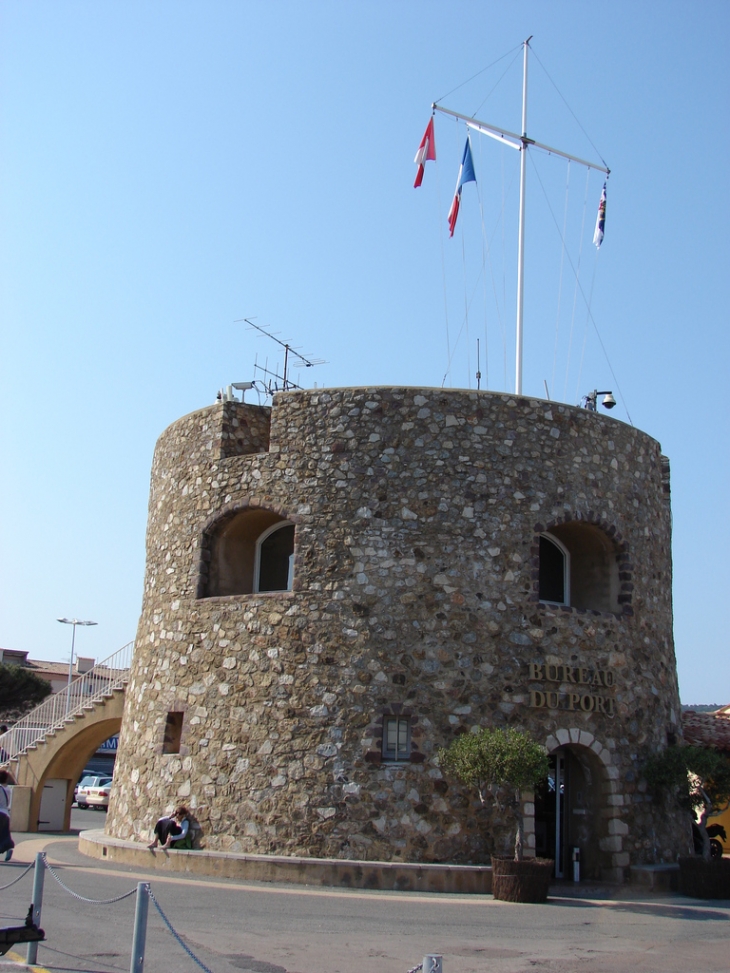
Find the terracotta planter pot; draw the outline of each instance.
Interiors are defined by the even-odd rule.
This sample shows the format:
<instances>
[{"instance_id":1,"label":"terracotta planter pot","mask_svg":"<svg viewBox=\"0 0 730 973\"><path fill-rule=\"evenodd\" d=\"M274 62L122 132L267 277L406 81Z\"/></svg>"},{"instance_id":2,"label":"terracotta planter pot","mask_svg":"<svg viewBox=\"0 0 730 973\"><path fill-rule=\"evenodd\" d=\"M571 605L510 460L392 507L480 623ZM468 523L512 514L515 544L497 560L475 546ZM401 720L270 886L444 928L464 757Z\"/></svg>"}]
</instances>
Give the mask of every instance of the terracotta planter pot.
<instances>
[{"instance_id":1,"label":"terracotta planter pot","mask_svg":"<svg viewBox=\"0 0 730 973\"><path fill-rule=\"evenodd\" d=\"M679 857L679 890L681 894L704 899L730 899L730 859L722 858L706 861L699 857L693 856Z\"/></svg>"},{"instance_id":2,"label":"terracotta planter pot","mask_svg":"<svg viewBox=\"0 0 730 973\"><path fill-rule=\"evenodd\" d=\"M492 891L495 899L514 902L529 903L538 903L547 901L549 885L552 879L554 860L539 858L517 861L511 858L503 858L492 856Z\"/></svg>"}]
</instances>

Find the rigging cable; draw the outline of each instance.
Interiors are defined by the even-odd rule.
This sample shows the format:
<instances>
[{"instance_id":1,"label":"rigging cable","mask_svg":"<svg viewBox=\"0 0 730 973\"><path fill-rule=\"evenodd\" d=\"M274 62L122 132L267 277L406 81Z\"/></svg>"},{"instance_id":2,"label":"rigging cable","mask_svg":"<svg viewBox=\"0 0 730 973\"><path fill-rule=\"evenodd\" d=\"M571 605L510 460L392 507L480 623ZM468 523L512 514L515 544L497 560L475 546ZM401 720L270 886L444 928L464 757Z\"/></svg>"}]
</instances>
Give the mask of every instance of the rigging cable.
<instances>
[{"instance_id":1,"label":"rigging cable","mask_svg":"<svg viewBox=\"0 0 730 973\"><path fill-rule=\"evenodd\" d=\"M522 45L520 45L513 59L485 97L475 110L472 117L476 116L476 115L486 103L512 67L519 57L522 50Z\"/></svg>"},{"instance_id":2,"label":"rigging cable","mask_svg":"<svg viewBox=\"0 0 730 973\"><path fill-rule=\"evenodd\" d=\"M600 152L576 114L573 110L565 97L533 48L531 48L531 52L539 64L548 79L570 113L576 123L604 165L608 170L608 165ZM587 331L588 317L591 316L590 311L591 307L597 267L597 258L594 262L594 266L589 297L587 307L587 314L577 382L576 398L578 398L587 340ZM564 396L567 389L568 374L566 370L566 377L564 391ZM572 341L572 329L573 323L571 320L571 343ZM556 334L556 353L557 351L557 332ZM581 242L583 238L583 230L581 233Z\"/></svg>"},{"instance_id":3,"label":"rigging cable","mask_svg":"<svg viewBox=\"0 0 730 973\"><path fill-rule=\"evenodd\" d=\"M502 238L502 307L506 308L506 223L505 219L506 201L506 197L509 193L510 186L505 193L505 155L501 152L502 180L502 209L501 216ZM506 323L500 315L500 321L502 333L503 357L503 388L507 389L507 377L508 373L507 352L507 340ZM517 171L515 167L513 178Z\"/></svg>"},{"instance_id":4,"label":"rigging cable","mask_svg":"<svg viewBox=\"0 0 730 973\"><path fill-rule=\"evenodd\" d=\"M504 255L504 214L506 206L506 197L511 190L515 180L517 169L513 172L513 177L505 192L504 181L504 161L503 164L503 186L501 211L497 218L492 235L491 241L486 231L483 208L483 203L479 187L479 182L475 182L480 212L483 240L483 254L485 246L489 262L490 272L497 316L501 327L503 347L504 367L504 387L507 388L507 351L505 322L501 313L493 262L491 258L491 244L501 221L502 229L503 301L504 303L504 268L505 264ZM449 350L448 364L442 383L443 387L450 372L453 358L456 352L466 325L468 329L468 313L475 298L482 274L486 278L486 273L483 260L482 267L474 285L474 289L468 301L462 325L455 340L453 350ZM462 243L464 238L462 228Z\"/></svg>"},{"instance_id":5,"label":"rigging cable","mask_svg":"<svg viewBox=\"0 0 730 973\"><path fill-rule=\"evenodd\" d=\"M461 326L454 342L453 351L451 348L448 333L448 323L447 326L447 366L442 380L441 389L446 385L447 378L451 375L452 361L458 347L461 336L466 325L468 335L468 316L469 302L467 301L466 286L466 273L464 239L463 228L463 217L460 226L461 228L462 254L462 268L464 280L464 301L465 307L464 316ZM455 118L455 126L454 130L456 134L455 140L458 148L459 140L459 120ZM439 226L439 233L443 252L443 234Z\"/></svg>"},{"instance_id":6,"label":"rigging cable","mask_svg":"<svg viewBox=\"0 0 730 973\"><path fill-rule=\"evenodd\" d=\"M489 317L487 309L487 285L486 264L489 259L491 270L491 257L486 235L481 195L478 182L477 184L478 198L480 210L482 233L482 293L483 309L484 343L485 348L484 352L485 368L484 374L485 388L489 388L489 350L488 329ZM479 359L479 342L477 348L477 388L481 387L481 367ZM482 140L479 140L480 164L482 163L483 155ZM485 167L481 166L483 172Z\"/></svg>"},{"instance_id":7,"label":"rigging cable","mask_svg":"<svg viewBox=\"0 0 730 973\"><path fill-rule=\"evenodd\" d=\"M610 360L605 346L596 322L591 310L588 299L579 282L578 287L586 305L587 313L595 332L616 388L626 410L627 417L630 424L634 425L618 380ZM547 201L548 209L558 232L560 235L560 229L551 207ZM576 270L569 253L566 248L566 257L577 280ZM544 194L547 200L547 195L537 168L532 164Z\"/></svg>"},{"instance_id":8,"label":"rigging cable","mask_svg":"<svg viewBox=\"0 0 730 973\"><path fill-rule=\"evenodd\" d=\"M530 46L530 51L538 62L545 73L546 76L555 89L559 96L587 139L602 162L605 168L609 168L606 162L590 137L584 127L555 83L532 46Z\"/></svg>"},{"instance_id":9,"label":"rigging cable","mask_svg":"<svg viewBox=\"0 0 730 973\"><path fill-rule=\"evenodd\" d=\"M563 393L563 399L566 400L574 330L575 318L577 306L578 290L580 286L580 274L582 262L582 255L585 225L585 220L587 209L588 190L590 170L587 170L582 217L579 241L579 248L577 266L577 272L574 268L575 278L575 284L570 326L568 349L566 364L565 377Z\"/></svg>"},{"instance_id":10,"label":"rigging cable","mask_svg":"<svg viewBox=\"0 0 730 973\"><path fill-rule=\"evenodd\" d=\"M482 245L482 263L480 273L475 284L475 290L481 278L484 321L484 346L485 370L484 374L485 388L489 388L489 343L488 324L489 318L487 308L487 263L489 263L490 273L494 287L494 276L491 255L490 243L486 231L483 203L479 181L476 186L480 217ZM479 140L480 168L484 172L483 140ZM477 372L480 373L480 362L477 360ZM480 384L480 375L478 381L478 388ZM499 317L499 310L497 306L497 314Z\"/></svg>"},{"instance_id":11,"label":"rigging cable","mask_svg":"<svg viewBox=\"0 0 730 973\"><path fill-rule=\"evenodd\" d=\"M506 53L476 74L437 100L442 101L451 94L508 57L513 55L511 60L487 94L473 112L473 118L489 100L522 53L523 45L521 44ZM485 258L484 247L486 236L481 195L477 184L478 196L482 226L483 245L482 250L482 261L484 295L485 381L488 387L489 362L488 353L488 333L487 314ZM495 300L502 336L504 367L504 387L507 388L507 359L506 332L504 322L496 296L495 290ZM504 252L504 164L503 167L503 206L502 210L503 246ZM490 258L490 273L495 289L494 273L488 243L486 248ZM505 286L503 261L503 292ZM468 319L467 321L467 337L468 335ZM469 377L471 372L469 368Z\"/></svg>"},{"instance_id":12,"label":"rigging cable","mask_svg":"<svg viewBox=\"0 0 730 973\"><path fill-rule=\"evenodd\" d=\"M455 342L454 349L452 353L449 332L448 311L446 319L447 339L447 366L442 380L441 387L443 388L446 384L447 379L451 372L452 356L458 345L459 337L463 328L463 323ZM459 133L459 124L458 119L455 119L455 126L454 130L456 134L455 140L458 149ZM442 255L444 252L443 234L441 230L441 224L439 218L439 238L441 243ZM448 301L446 289L446 279L444 275L444 298L446 306L448 306ZM439 211L440 209L440 198L439 200Z\"/></svg>"},{"instance_id":13,"label":"rigging cable","mask_svg":"<svg viewBox=\"0 0 730 973\"><path fill-rule=\"evenodd\" d=\"M519 46L508 51L499 58L467 79L463 82L452 89L440 98L436 99L436 103L439 103L456 91L463 87L482 74L515 52L515 50L519 53L522 49L522 43Z\"/></svg>"},{"instance_id":14,"label":"rigging cable","mask_svg":"<svg viewBox=\"0 0 730 973\"><path fill-rule=\"evenodd\" d=\"M444 240L440 222L442 208L441 197L441 190L440 171L438 167L438 162L436 159L434 163L436 170L436 184L437 188L436 197L437 201L436 206L437 210L436 214L437 234L440 244L440 250L442 274L442 282L447 351L447 361L450 361L451 354L450 349L449 323L448 300L446 278ZM433 112L431 117L435 117L435 112Z\"/></svg>"},{"instance_id":15,"label":"rigging cable","mask_svg":"<svg viewBox=\"0 0 730 973\"><path fill-rule=\"evenodd\" d=\"M567 160L566 184L565 197L561 256L556 317L554 351L553 362L551 376L551 385L555 390L555 376L557 364L557 356L559 340L559 327L561 308L565 251L566 247L565 238L567 223L567 219L571 165L570 160Z\"/></svg>"},{"instance_id":16,"label":"rigging cable","mask_svg":"<svg viewBox=\"0 0 730 973\"><path fill-rule=\"evenodd\" d=\"M466 268L465 245L465 236L463 230L463 223L462 221L461 236L462 267L464 286L464 326L466 333L467 367L468 379L467 388L471 388L470 346L469 335L469 304L467 298L467 279Z\"/></svg>"},{"instance_id":17,"label":"rigging cable","mask_svg":"<svg viewBox=\"0 0 730 973\"><path fill-rule=\"evenodd\" d=\"M580 363L578 371L578 376L576 384L576 390L575 397L578 402L580 398L580 389L583 366L588 333L588 315L586 315L584 327L584 335ZM601 251L597 249L595 257L589 297L589 305L592 305L592 300L598 262L598 255Z\"/></svg>"}]
</instances>

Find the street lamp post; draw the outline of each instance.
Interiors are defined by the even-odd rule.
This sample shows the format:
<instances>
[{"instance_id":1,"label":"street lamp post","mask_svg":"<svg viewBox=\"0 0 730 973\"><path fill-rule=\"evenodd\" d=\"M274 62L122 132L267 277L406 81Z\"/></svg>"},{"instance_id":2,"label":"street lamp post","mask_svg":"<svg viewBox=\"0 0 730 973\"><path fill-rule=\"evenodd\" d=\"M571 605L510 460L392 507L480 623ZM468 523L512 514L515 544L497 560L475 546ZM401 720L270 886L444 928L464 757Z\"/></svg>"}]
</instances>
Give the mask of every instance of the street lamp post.
<instances>
[{"instance_id":1,"label":"street lamp post","mask_svg":"<svg viewBox=\"0 0 730 973\"><path fill-rule=\"evenodd\" d=\"M66 711L67 715L70 707L70 688L72 680L74 658L75 636L75 630L77 625L88 626L98 625L95 621L84 621L76 619L69 619L64 617L56 619L62 623L73 625L71 653L68 676L67 689Z\"/></svg>"}]
</instances>

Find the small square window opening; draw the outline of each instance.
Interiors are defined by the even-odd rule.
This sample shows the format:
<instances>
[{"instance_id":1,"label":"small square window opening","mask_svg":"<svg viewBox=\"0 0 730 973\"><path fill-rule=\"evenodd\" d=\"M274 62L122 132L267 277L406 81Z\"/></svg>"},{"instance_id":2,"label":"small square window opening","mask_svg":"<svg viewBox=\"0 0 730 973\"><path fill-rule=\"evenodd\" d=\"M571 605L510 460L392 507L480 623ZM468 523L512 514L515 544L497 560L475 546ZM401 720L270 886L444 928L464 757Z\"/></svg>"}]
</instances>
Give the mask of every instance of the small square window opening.
<instances>
[{"instance_id":1,"label":"small square window opening","mask_svg":"<svg viewBox=\"0 0 730 973\"><path fill-rule=\"evenodd\" d=\"M163 743L163 754L176 754L180 753L180 749L183 723L183 712L173 712L167 713Z\"/></svg>"},{"instance_id":2,"label":"small square window opening","mask_svg":"<svg viewBox=\"0 0 730 973\"><path fill-rule=\"evenodd\" d=\"M390 761L409 761L411 744L410 737L410 719L404 718L386 718L384 722L383 745L383 760Z\"/></svg>"}]
</instances>

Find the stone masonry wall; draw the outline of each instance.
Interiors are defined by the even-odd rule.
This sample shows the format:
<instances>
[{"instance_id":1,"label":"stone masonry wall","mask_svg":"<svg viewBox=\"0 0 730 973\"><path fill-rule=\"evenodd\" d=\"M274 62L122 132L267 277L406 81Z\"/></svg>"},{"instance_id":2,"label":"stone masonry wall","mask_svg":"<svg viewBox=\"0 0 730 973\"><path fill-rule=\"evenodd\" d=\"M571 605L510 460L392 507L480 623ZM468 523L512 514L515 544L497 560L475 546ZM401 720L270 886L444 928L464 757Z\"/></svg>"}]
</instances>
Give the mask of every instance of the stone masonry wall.
<instances>
[{"instance_id":1,"label":"stone masonry wall","mask_svg":"<svg viewBox=\"0 0 730 973\"><path fill-rule=\"evenodd\" d=\"M657 443L642 432L606 416L541 400L482 392L379 387L288 392L277 395L271 410L228 402L195 412L170 426L158 441L152 473L144 596L107 827L115 836L146 838L157 816L182 799L194 811L204 847L248 852L412 861L477 861L507 849L513 825L500 814L479 809L472 795L442 778L436 754L456 734L480 725L526 726L551 750L568 745L579 757L592 791L595 868L605 878L621 878L630 862L673 859L687 838L676 818L657 820L640 778L641 760L680 731L672 626L668 466ZM197 599L205 533L220 515L249 507L265 507L296 524L293 591ZM622 588L616 614L540 604L537 586L539 533L568 520L598 525L615 544ZM411 761L392 765L382 760L382 725L388 715L408 716L412 727ZM185 712L180 754L161 753L167 712ZM534 842L528 801L528 842Z\"/></svg>"}]
</instances>

